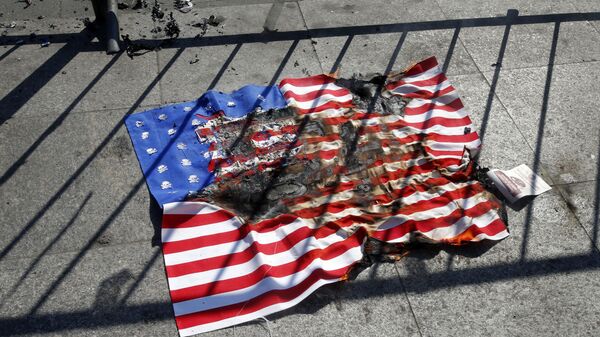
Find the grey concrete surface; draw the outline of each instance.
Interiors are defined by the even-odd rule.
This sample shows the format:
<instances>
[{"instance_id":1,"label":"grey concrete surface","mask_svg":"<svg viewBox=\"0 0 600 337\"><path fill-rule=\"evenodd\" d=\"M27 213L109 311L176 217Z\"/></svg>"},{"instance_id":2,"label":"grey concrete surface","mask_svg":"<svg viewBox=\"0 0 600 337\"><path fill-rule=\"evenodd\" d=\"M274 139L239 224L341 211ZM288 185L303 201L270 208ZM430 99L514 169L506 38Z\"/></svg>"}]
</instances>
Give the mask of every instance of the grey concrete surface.
<instances>
[{"instance_id":1,"label":"grey concrete surface","mask_svg":"<svg viewBox=\"0 0 600 337\"><path fill-rule=\"evenodd\" d=\"M355 280L322 288L294 308L246 324L205 334L209 336L459 336L600 336L600 266L598 238L600 230L600 114L597 108L600 67L600 6L598 1L474 1L429 0L417 1L288 1L273 8L272 0L196 0L193 12L173 14L182 29L181 38L159 50L130 59L124 54L109 57L102 52L103 44L85 29L82 18L93 16L89 0L33 0L29 9L16 0L0 2L0 215L0 336L177 336L156 231L161 218L151 201L122 121L123 116L162 104L194 99L210 88L229 91L248 83L264 84L288 76L301 76L339 69L342 75L399 70L432 54L445 66L484 141L479 163L490 168L509 169L524 162L537 170L554 188L519 211L506 209L511 236L495 245L451 248L422 247L395 264L377 264L361 272ZM164 39L164 32L149 31L165 22L152 22L147 9L120 11L122 33L137 39ZM204 38L192 24L212 14L226 17L222 26L210 28ZM520 16L538 21L511 26L507 37L503 18L508 9L517 9ZM264 32L265 22L275 22L276 32ZM387 31L366 30L369 25L386 25ZM51 45L42 49L39 41L50 37ZM581 20L577 13L585 13L596 20Z\"/></svg>"}]
</instances>

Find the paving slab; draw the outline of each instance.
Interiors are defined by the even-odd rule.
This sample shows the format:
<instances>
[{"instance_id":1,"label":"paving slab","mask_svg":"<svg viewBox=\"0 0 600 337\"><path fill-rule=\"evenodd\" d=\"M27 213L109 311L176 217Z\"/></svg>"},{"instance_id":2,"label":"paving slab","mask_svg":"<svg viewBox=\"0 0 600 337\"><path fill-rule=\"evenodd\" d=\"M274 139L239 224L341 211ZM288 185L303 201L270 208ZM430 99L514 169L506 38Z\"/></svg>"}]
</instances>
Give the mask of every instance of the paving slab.
<instances>
[{"instance_id":1,"label":"paving slab","mask_svg":"<svg viewBox=\"0 0 600 337\"><path fill-rule=\"evenodd\" d=\"M596 12L596 13L600 12L600 2L593 0L581 0L577 1L573 1L574 5L579 11L586 12ZM596 30L600 32L600 21L594 20L595 21L590 21L590 25L591 23L596 29Z\"/></svg>"},{"instance_id":2,"label":"paving slab","mask_svg":"<svg viewBox=\"0 0 600 337\"><path fill-rule=\"evenodd\" d=\"M539 15L559 13L570 13L578 11L571 1L554 1L532 0L511 0L495 1L491 2L483 0L469 0L457 2L452 0L437 0L439 6L445 15L450 19L458 19L488 17L494 17L505 16L509 9L518 9L521 15Z\"/></svg>"},{"instance_id":3,"label":"paving slab","mask_svg":"<svg viewBox=\"0 0 600 337\"><path fill-rule=\"evenodd\" d=\"M151 242L155 232L149 215L150 199L128 136L122 121L125 111L116 110L99 113L81 113L70 115L60 121L50 116L13 118L0 127L1 148L0 165L4 179L0 187L0 194L5 196L0 206L0 212L5 215L0 221L5 234L0 237L1 256L6 259L67 251L75 251L89 245L107 245L138 241Z\"/></svg>"},{"instance_id":4,"label":"paving slab","mask_svg":"<svg viewBox=\"0 0 600 337\"><path fill-rule=\"evenodd\" d=\"M339 69L341 76L351 76L355 74L383 73L388 69L396 71L400 71L415 63L433 55L437 57L441 65L445 65L448 57L447 73L452 75L477 73L478 70L471 58L460 43L452 43L455 30L431 30L429 31L412 31L405 33L386 33L362 35L357 35L350 38L346 36L326 38L315 38L316 43L315 47L325 70L329 71Z\"/></svg>"},{"instance_id":5,"label":"paving slab","mask_svg":"<svg viewBox=\"0 0 600 337\"><path fill-rule=\"evenodd\" d=\"M582 183L567 184L556 186L566 201L571 210L585 229L587 233L592 240L591 247L594 243L599 250L600 246L598 242L600 238L600 178L594 181ZM600 170L596 170L599 175Z\"/></svg>"},{"instance_id":6,"label":"paving slab","mask_svg":"<svg viewBox=\"0 0 600 337\"><path fill-rule=\"evenodd\" d=\"M511 236L486 251L473 247L448 249L437 254L428 247L397 264L420 327L424 336L460 335L529 336L595 336L600 328L597 318L600 313L599 297L600 291L600 255L589 244L589 238L557 191L553 190L538 197L533 204L527 227L528 209L518 212L508 210L508 217ZM524 255L522 249L524 240L527 248Z\"/></svg>"},{"instance_id":7,"label":"paving slab","mask_svg":"<svg viewBox=\"0 0 600 337\"><path fill-rule=\"evenodd\" d=\"M0 261L1 291L0 323L2 336L99 336L176 336L177 332L174 324L162 259L157 248L152 248L148 243L139 243L57 254L47 254L40 260L24 258Z\"/></svg>"},{"instance_id":8,"label":"paving slab","mask_svg":"<svg viewBox=\"0 0 600 337\"><path fill-rule=\"evenodd\" d=\"M501 64L503 69L544 66L548 64L555 30L555 23L513 25L510 30L506 47ZM600 35L588 22L583 21L579 22L560 22L554 62L558 64L576 63L600 60ZM461 31L461 40L479 68L484 72L493 71L497 63L505 30L505 26L466 28Z\"/></svg>"},{"instance_id":9,"label":"paving slab","mask_svg":"<svg viewBox=\"0 0 600 337\"><path fill-rule=\"evenodd\" d=\"M159 88L154 82L158 71L155 54L151 53L132 60L123 54L106 55L102 46L98 43L91 45L85 42L94 40L92 35L87 34L82 23L73 19L56 19L52 21L58 26L67 23L78 23L79 30L60 28L55 33L69 33L72 40L65 43L53 43L43 49L38 43L29 44L29 39L25 38L27 44L20 46L1 60L0 65L7 73L6 79L0 85L0 96L5 107L0 114L0 118L5 119L15 116L38 116L52 112L73 111L93 111L101 109L128 108L136 103L144 105L158 104L160 100ZM127 16L122 19L123 31L140 32L135 23L141 21L131 16ZM8 38L13 35L29 36L30 32L40 27L30 24L23 24L22 29L12 32ZM154 23L148 18L145 25L149 31ZM36 40L52 36L53 33L39 36Z\"/></svg>"},{"instance_id":10,"label":"paving slab","mask_svg":"<svg viewBox=\"0 0 600 337\"><path fill-rule=\"evenodd\" d=\"M461 75L449 76L452 83L456 88L465 107L469 112L475 128L478 132L483 144L477 159L480 165L492 169L510 169L519 165L524 164L534 167L535 156L533 150L528 146L525 138L521 133L517 125L496 96L492 96L492 103L488 106L488 101L491 88L483 75L479 74L472 75ZM545 181L552 185L552 179L542 167L539 172Z\"/></svg>"},{"instance_id":11,"label":"paving slab","mask_svg":"<svg viewBox=\"0 0 600 337\"><path fill-rule=\"evenodd\" d=\"M50 2L32 1L30 6L27 7L25 1L11 0L8 0L0 2L0 13L2 13L0 20L5 21L12 21L26 19L36 19L40 16L58 18L61 14L60 2L63 0L54 1Z\"/></svg>"},{"instance_id":12,"label":"paving slab","mask_svg":"<svg viewBox=\"0 0 600 337\"><path fill-rule=\"evenodd\" d=\"M277 83L282 77L299 77L321 73L322 70L309 39L270 42L244 43L243 39L237 44L226 43L202 47L202 38L198 38L198 47L191 41L191 45L164 49L159 52L159 60L161 69L169 65L169 70L161 82L163 93L163 103L168 103L196 99L209 88L224 91L236 90L244 85L252 83L262 85ZM226 19L220 27L209 27L206 37L214 37L263 32L263 26L270 9L270 5L254 5L252 6L231 6L223 8L202 8L186 14L175 13L174 16L182 27L186 27L182 33L182 38L193 37L200 33L200 29L190 26L211 15L222 15ZM283 6L276 26L279 32L302 30L304 26L301 14L296 4L288 3ZM265 41L269 40L269 34L265 33Z\"/></svg>"},{"instance_id":13,"label":"paving slab","mask_svg":"<svg viewBox=\"0 0 600 337\"><path fill-rule=\"evenodd\" d=\"M435 0L411 1L395 1L375 0L367 2L351 2L339 0L328 1L308 0L298 2L304 15L307 25L309 29L366 25L389 24L441 20L445 19L444 15L437 4Z\"/></svg>"},{"instance_id":14,"label":"paving slab","mask_svg":"<svg viewBox=\"0 0 600 337\"><path fill-rule=\"evenodd\" d=\"M598 148L600 133L600 116L597 112L596 99L596 82L600 72L600 62L588 62L583 64L555 65L552 74L545 118L541 122L547 74L547 67L525 69L501 70L496 93L523 134L532 150L539 149L541 161L555 183L568 183L588 181L597 179ZM538 142L540 125L544 126L540 146ZM489 80L493 78L493 73L484 73Z\"/></svg>"},{"instance_id":15,"label":"paving slab","mask_svg":"<svg viewBox=\"0 0 600 337\"><path fill-rule=\"evenodd\" d=\"M465 49L457 41L457 37L461 34L453 29L412 31L406 32L406 37L401 33L385 33L348 36L349 31L343 27L372 25L376 16L376 24L401 24L411 22L443 21L444 17L434 1L423 1L418 3L390 2L379 1L356 4L349 4L343 1L331 1L325 2L303 1L300 5L309 29L334 28L339 32L339 36L314 39L317 52L325 70L329 71L339 67L342 76L349 76L355 73L368 73L383 72L389 67L395 70L402 70L411 64L435 54L443 65L449 57L448 74L461 74L476 73L478 70Z\"/></svg>"}]
</instances>

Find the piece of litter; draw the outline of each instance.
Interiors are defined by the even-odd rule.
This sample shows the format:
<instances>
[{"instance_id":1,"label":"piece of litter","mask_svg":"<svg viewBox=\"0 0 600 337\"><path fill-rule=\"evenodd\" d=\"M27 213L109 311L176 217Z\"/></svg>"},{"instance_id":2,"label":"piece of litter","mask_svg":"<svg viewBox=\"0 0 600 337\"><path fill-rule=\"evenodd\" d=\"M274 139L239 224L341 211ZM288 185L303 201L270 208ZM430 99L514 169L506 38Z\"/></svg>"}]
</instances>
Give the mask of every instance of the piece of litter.
<instances>
[{"instance_id":1,"label":"piece of litter","mask_svg":"<svg viewBox=\"0 0 600 337\"><path fill-rule=\"evenodd\" d=\"M502 194L511 204L527 196L533 196L541 194L551 189L551 188L540 176L536 174L526 165L522 164L510 170L491 170L487 173L488 177L492 180L498 189Z\"/></svg>"},{"instance_id":2,"label":"piece of litter","mask_svg":"<svg viewBox=\"0 0 600 337\"><path fill-rule=\"evenodd\" d=\"M175 134L176 133L176 129L172 128L168 130L168 135L170 135L170 136Z\"/></svg>"},{"instance_id":3,"label":"piece of litter","mask_svg":"<svg viewBox=\"0 0 600 337\"><path fill-rule=\"evenodd\" d=\"M16 21L15 23L14 21L10 23L9 28L15 28L16 26Z\"/></svg>"},{"instance_id":4,"label":"piece of litter","mask_svg":"<svg viewBox=\"0 0 600 337\"><path fill-rule=\"evenodd\" d=\"M235 107L236 105L236 103L232 101L229 101L227 104L228 107Z\"/></svg>"},{"instance_id":5,"label":"piece of litter","mask_svg":"<svg viewBox=\"0 0 600 337\"><path fill-rule=\"evenodd\" d=\"M187 13L190 12L193 7L193 4L191 0L176 0L175 2L175 6L179 11L183 13Z\"/></svg>"},{"instance_id":6,"label":"piece of litter","mask_svg":"<svg viewBox=\"0 0 600 337\"><path fill-rule=\"evenodd\" d=\"M160 173L162 173L168 170L168 167L166 165L162 164L157 167L157 171Z\"/></svg>"},{"instance_id":7,"label":"piece of litter","mask_svg":"<svg viewBox=\"0 0 600 337\"><path fill-rule=\"evenodd\" d=\"M142 132L141 137L143 139L148 139L149 135L149 132L145 131L146 132Z\"/></svg>"},{"instance_id":8,"label":"piece of litter","mask_svg":"<svg viewBox=\"0 0 600 337\"><path fill-rule=\"evenodd\" d=\"M190 175L188 178L189 183L198 183L199 181L199 179L197 175Z\"/></svg>"},{"instance_id":9,"label":"piece of litter","mask_svg":"<svg viewBox=\"0 0 600 337\"><path fill-rule=\"evenodd\" d=\"M168 181L164 181L162 182L161 183L161 189L168 189L172 188L172 184Z\"/></svg>"},{"instance_id":10,"label":"piece of litter","mask_svg":"<svg viewBox=\"0 0 600 337\"><path fill-rule=\"evenodd\" d=\"M221 24L225 19L224 17L220 15L214 16L215 15L210 15L206 23L214 27L215 27Z\"/></svg>"},{"instance_id":11,"label":"piece of litter","mask_svg":"<svg viewBox=\"0 0 600 337\"><path fill-rule=\"evenodd\" d=\"M166 114L163 114L159 115L158 119L162 121L166 120L167 119L167 115Z\"/></svg>"},{"instance_id":12,"label":"piece of litter","mask_svg":"<svg viewBox=\"0 0 600 337\"><path fill-rule=\"evenodd\" d=\"M187 149L187 145L184 143L179 143L178 142L177 147L179 150L183 150Z\"/></svg>"},{"instance_id":13,"label":"piece of litter","mask_svg":"<svg viewBox=\"0 0 600 337\"><path fill-rule=\"evenodd\" d=\"M147 148L146 151L149 155L151 155L157 152L157 149L155 148Z\"/></svg>"},{"instance_id":14,"label":"piece of litter","mask_svg":"<svg viewBox=\"0 0 600 337\"><path fill-rule=\"evenodd\" d=\"M143 121L139 121L139 120L135 122L136 127L142 127L144 125Z\"/></svg>"},{"instance_id":15,"label":"piece of litter","mask_svg":"<svg viewBox=\"0 0 600 337\"><path fill-rule=\"evenodd\" d=\"M189 159L182 159L181 161L181 165L184 166L191 166L192 163L191 162Z\"/></svg>"}]
</instances>

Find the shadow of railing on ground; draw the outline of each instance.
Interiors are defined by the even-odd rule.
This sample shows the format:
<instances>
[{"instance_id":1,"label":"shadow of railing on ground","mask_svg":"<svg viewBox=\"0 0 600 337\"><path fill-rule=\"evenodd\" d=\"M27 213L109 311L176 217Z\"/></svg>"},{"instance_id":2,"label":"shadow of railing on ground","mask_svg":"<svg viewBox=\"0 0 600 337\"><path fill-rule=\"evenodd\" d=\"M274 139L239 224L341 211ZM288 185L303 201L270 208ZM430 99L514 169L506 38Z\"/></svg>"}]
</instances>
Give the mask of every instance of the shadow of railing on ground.
<instances>
[{"instance_id":1,"label":"shadow of railing on ground","mask_svg":"<svg viewBox=\"0 0 600 337\"><path fill-rule=\"evenodd\" d=\"M277 41L292 41L296 44L303 39L343 36L348 37L333 65L332 72L338 68L354 36L368 34L398 33L402 34L392 58L396 57L406 35L411 31L453 29L454 33L442 68L447 69L462 28L472 27L501 26L506 27L499 51L497 68L492 79L480 137L484 137L500 72L500 67L506 49L510 28L515 25L542 23L555 23L538 134L535 146L534 170L538 171L540 167L544 123L547 110L560 23L570 21L600 20L600 12L521 16L511 15L504 17L453 20L313 29L297 31L205 37L201 39L183 38L167 48L179 48L175 54L124 116L132 114L179 57L185 48L233 44L237 45L224 64L231 62L244 43L265 43ZM74 258L44 292L33 306L29 314L14 318L0 318L1 335L18 335L39 332L52 332L120 325L149 321L171 319L173 314L170 302L154 302L143 304L127 304L128 300L143 281L160 255L160 250L156 250L116 306L111 306L111 311L103 311L96 308L70 312L40 313L39 310L76 266L144 184L142 177L106 219ZM521 261L496 264L492 266L428 273L415 273L402 277L402 286L395 288L381 287L381 295L404 292L421 293L439 289L465 285L498 282L509 279L519 279L565 273L582 272L599 269L600 265L596 247L598 231L600 184L597 179L596 185L592 240L592 247L589 255L564 256L555 258L530 261L525 260L526 247L530 231L532 216L532 206L528 207L524 228ZM104 47L96 42L84 46L73 44L67 48L68 43L0 101L0 105L13 102L11 106L2 117L2 122L11 117L65 65L80 52L100 50ZM121 119L92 153L0 253L0 259L4 258L85 170L124 124ZM116 61L117 55L109 64L42 135L2 177L2 183L8 180L44 139L56 129L77 103ZM354 281L356 289L376 287L387 280L371 279L367 281ZM52 39L56 42L68 42L75 34L56 34ZM26 97L13 101L19 88L30 88ZM214 88L225 71L226 65L216 75L209 87ZM9 45L22 38L18 36L0 40L0 45ZM282 62L273 80L279 77L286 62ZM360 291L345 299L350 300L361 298ZM15 45L0 57L5 57L17 49ZM286 310L281 315L292 313L294 308Z\"/></svg>"}]
</instances>

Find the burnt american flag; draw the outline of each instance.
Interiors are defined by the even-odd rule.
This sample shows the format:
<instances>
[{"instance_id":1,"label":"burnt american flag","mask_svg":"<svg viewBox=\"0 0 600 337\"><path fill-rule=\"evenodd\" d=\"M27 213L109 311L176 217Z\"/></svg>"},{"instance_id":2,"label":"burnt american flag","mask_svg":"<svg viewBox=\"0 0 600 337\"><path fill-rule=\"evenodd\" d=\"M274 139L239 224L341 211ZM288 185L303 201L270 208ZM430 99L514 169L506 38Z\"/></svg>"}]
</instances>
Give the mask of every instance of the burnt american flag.
<instances>
[{"instance_id":1,"label":"burnt american flag","mask_svg":"<svg viewBox=\"0 0 600 337\"><path fill-rule=\"evenodd\" d=\"M501 203L473 177L473 159L482 144L455 89L432 57L392 75L345 79L329 75L283 79L278 86L287 106L271 109L249 106L246 116L234 117L218 112L192 126L197 140L206 150L203 155L212 180L183 200L164 204L162 235L164 259L177 326L181 335L186 336L222 328L260 318L295 305L323 285L346 279L350 270L365 257L365 244L369 239L397 246L417 241L453 244L506 238L508 231L498 213Z\"/></svg>"}]
</instances>

